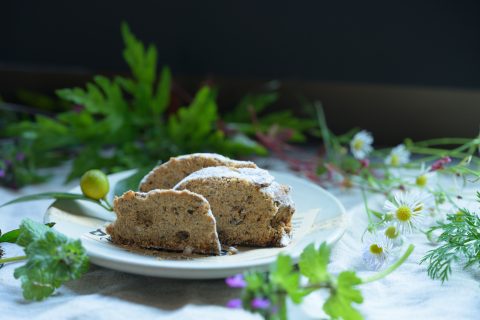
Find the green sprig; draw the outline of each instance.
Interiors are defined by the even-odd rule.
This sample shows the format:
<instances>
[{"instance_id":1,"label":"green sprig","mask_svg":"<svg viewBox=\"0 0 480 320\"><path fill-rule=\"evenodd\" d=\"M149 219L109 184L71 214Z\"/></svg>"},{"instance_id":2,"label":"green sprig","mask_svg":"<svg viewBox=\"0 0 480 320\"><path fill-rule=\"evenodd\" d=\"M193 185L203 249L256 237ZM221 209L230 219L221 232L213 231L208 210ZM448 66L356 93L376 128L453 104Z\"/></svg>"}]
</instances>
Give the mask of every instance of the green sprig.
<instances>
[{"instance_id":1,"label":"green sprig","mask_svg":"<svg viewBox=\"0 0 480 320\"><path fill-rule=\"evenodd\" d=\"M349 270L340 272L338 276L328 271L328 265L330 258L330 248L325 242L317 248L312 244L306 247L301 254L297 269L290 256L280 255L272 266L269 273L251 272L245 274L246 285L242 294L242 304L245 309L261 314L265 319L287 319L286 299L289 298L293 303L298 304L302 302L304 297L317 290L327 290L329 295L323 306L323 311L333 319L355 320L363 318L360 312L355 307L364 301L359 287L364 284L379 280L387 276L404 263L413 251L414 246L410 245L402 256L393 264L384 270L371 277L363 279L354 272ZM253 308L249 302L258 297L267 298L271 303L271 307L260 309ZM301 282L301 275L307 279L307 283Z\"/></svg>"},{"instance_id":2,"label":"green sprig","mask_svg":"<svg viewBox=\"0 0 480 320\"><path fill-rule=\"evenodd\" d=\"M29 219L25 219L21 223L18 236L15 243L24 248L26 255L23 256L0 259L0 264L4 263L20 261L26 259L26 264L14 270L14 277L21 280L23 291L23 295L26 300L42 300L53 294L55 290L65 282L79 278L88 270L89 260L84 249L81 244L80 240L73 240L43 224L35 222Z\"/></svg>"},{"instance_id":3,"label":"green sprig","mask_svg":"<svg viewBox=\"0 0 480 320\"><path fill-rule=\"evenodd\" d=\"M442 232L437 240L440 244L440 246L430 251L422 258L421 263L427 263L427 271L429 276L433 279L440 279L442 282L447 281L452 272L452 267L455 262L459 262L466 268L475 266L480 267L480 219L478 215L466 209L460 209L458 213L447 215L447 223L441 223L431 228L428 232L440 231ZM477 193L478 200L480 201L480 193Z\"/></svg>"}]
</instances>

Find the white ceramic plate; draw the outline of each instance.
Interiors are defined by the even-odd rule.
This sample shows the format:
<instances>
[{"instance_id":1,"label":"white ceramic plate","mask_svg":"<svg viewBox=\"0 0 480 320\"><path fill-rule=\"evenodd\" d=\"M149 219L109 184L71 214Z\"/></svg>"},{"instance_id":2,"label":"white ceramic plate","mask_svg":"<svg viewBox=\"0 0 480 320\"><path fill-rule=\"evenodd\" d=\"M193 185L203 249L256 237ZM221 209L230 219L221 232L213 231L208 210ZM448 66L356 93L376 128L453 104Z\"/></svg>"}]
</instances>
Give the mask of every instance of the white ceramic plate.
<instances>
[{"instance_id":1,"label":"white ceramic plate","mask_svg":"<svg viewBox=\"0 0 480 320\"><path fill-rule=\"evenodd\" d=\"M45 222L56 222L55 228L70 237L75 238L80 238L93 264L121 271L143 275L173 278L200 279L223 278L253 268L264 271L275 259L277 254L281 252L291 255L293 260L297 261L303 248L311 243L319 244L324 241L330 244L335 243L343 234L346 228L346 216L344 207L334 196L318 186L308 181L286 173L270 171L278 182L290 185L292 189L292 197L296 205L296 210L293 220L294 229L292 243L284 248L241 248L237 254L217 256L197 256L188 260L176 258L174 254L170 257L166 255L159 257L130 251L109 242L108 235L104 234L104 226L115 219L115 215L95 204L83 201L56 201L50 206L45 215ZM109 176L110 185L114 186L116 182L132 174L132 170L115 174ZM80 193L80 188L76 187L71 192Z\"/></svg>"}]
</instances>

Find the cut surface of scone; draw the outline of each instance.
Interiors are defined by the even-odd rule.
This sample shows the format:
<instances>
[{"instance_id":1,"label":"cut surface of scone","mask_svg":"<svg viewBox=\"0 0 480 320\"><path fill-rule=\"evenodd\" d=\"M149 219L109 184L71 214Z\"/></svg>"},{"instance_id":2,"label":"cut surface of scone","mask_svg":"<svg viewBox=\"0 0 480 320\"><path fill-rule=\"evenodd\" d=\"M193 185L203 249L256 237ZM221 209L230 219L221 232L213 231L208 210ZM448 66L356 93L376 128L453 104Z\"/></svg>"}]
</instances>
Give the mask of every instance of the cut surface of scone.
<instances>
[{"instance_id":1,"label":"cut surface of scone","mask_svg":"<svg viewBox=\"0 0 480 320\"><path fill-rule=\"evenodd\" d=\"M248 161L243 161L233 160L219 154L205 153L196 153L176 157L172 157L169 161L156 167L143 178L139 186L139 190L143 192L147 192L154 189L172 189L177 183L190 174L203 168L219 166L225 166L235 168L241 168L245 167L252 168L256 168L255 163Z\"/></svg>"},{"instance_id":2,"label":"cut surface of scone","mask_svg":"<svg viewBox=\"0 0 480 320\"><path fill-rule=\"evenodd\" d=\"M114 210L117 215L116 221L106 227L113 243L146 248L165 249L173 251L181 251L187 253L197 253L219 255L221 249L216 228L216 221L210 209L210 205L204 197L189 191L161 190L153 190L147 193L128 191L114 200Z\"/></svg>"},{"instance_id":3,"label":"cut surface of scone","mask_svg":"<svg viewBox=\"0 0 480 320\"><path fill-rule=\"evenodd\" d=\"M203 195L209 202L217 223L217 230L222 244L233 245L259 246L264 247L269 246L284 247L290 242L291 230L291 219L295 210L290 195L290 187L275 182L273 177L265 170L257 168L232 168L219 166L202 169L191 174L178 183L175 187L176 190L188 190Z\"/></svg>"}]
</instances>

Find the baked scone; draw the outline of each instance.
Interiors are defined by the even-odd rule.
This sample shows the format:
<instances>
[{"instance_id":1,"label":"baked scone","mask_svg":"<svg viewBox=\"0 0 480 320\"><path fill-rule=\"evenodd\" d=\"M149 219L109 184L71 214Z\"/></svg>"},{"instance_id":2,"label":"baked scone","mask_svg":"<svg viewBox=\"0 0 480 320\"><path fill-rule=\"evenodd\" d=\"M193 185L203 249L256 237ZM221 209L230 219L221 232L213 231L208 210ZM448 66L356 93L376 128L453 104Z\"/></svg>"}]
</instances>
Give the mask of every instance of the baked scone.
<instances>
[{"instance_id":1,"label":"baked scone","mask_svg":"<svg viewBox=\"0 0 480 320\"><path fill-rule=\"evenodd\" d=\"M232 168L220 166L205 168L195 172L186 177L175 186L175 190L188 190L203 195L209 202L217 223L217 231L222 244L254 246L272 246L279 247L286 246L290 241L291 229L291 218L295 210L294 205L289 195L290 187L275 182L273 177L265 170L257 168Z\"/></svg>"},{"instance_id":2,"label":"baked scone","mask_svg":"<svg viewBox=\"0 0 480 320\"><path fill-rule=\"evenodd\" d=\"M112 243L137 246L144 248L155 248L175 251L192 252L216 255L220 254L221 249L216 228L216 221L210 209L210 205L204 197L189 191L161 190L153 190L147 193L128 191L114 200L114 210L117 215L116 221L106 227L106 231L111 237Z\"/></svg>"},{"instance_id":3,"label":"baked scone","mask_svg":"<svg viewBox=\"0 0 480 320\"><path fill-rule=\"evenodd\" d=\"M139 188L140 192L147 192L154 189L172 189L177 183L190 174L203 168L209 167L222 166L237 168L241 168L245 167L252 168L256 168L255 163L248 161L243 161L233 160L219 154L205 153L195 153L176 157L172 157L169 161L156 167L144 177L140 183Z\"/></svg>"}]
</instances>

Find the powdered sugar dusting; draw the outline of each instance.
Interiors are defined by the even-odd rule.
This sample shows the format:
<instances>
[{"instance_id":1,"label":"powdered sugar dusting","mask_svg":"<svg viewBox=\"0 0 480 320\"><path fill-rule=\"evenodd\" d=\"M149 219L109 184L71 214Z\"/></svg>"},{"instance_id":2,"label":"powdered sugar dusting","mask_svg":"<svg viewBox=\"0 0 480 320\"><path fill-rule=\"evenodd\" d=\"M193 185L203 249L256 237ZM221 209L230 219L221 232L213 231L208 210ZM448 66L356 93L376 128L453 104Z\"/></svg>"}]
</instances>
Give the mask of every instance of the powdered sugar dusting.
<instances>
[{"instance_id":1,"label":"powdered sugar dusting","mask_svg":"<svg viewBox=\"0 0 480 320\"><path fill-rule=\"evenodd\" d=\"M234 164L239 165L254 165L254 163L250 161L246 161L234 160L219 154L213 153L192 153L194 154L189 154L176 157L175 159L177 160L181 160L195 158L197 157L204 158L216 159L220 162L225 163L225 165L230 165Z\"/></svg>"},{"instance_id":2,"label":"powdered sugar dusting","mask_svg":"<svg viewBox=\"0 0 480 320\"><path fill-rule=\"evenodd\" d=\"M269 171L263 169L257 168L233 168L222 166L217 167L208 167L197 171L193 173L186 177L177 184L173 189L178 189L182 185L192 180L204 179L211 178L236 178L240 179L247 180L257 185L262 186L267 186L271 185L275 178L267 172Z\"/></svg>"},{"instance_id":3,"label":"powdered sugar dusting","mask_svg":"<svg viewBox=\"0 0 480 320\"><path fill-rule=\"evenodd\" d=\"M192 153L194 154L189 154L183 155L176 157L177 160L181 160L186 159L197 157L209 158L213 158L223 162L233 161L231 159L219 154L213 153Z\"/></svg>"},{"instance_id":4,"label":"powdered sugar dusting","mask_svg":"<svg viewBox=\"0 0 480 320\"><path fill-rule=\"evenodd\" d=\"M290 191L290 186L280 184L276 182L272 182L269 186L261 189L261 193L262 191L268 195L282 206L287 206L294 207L294 204L292 198L291 200Z\"/></svg>"},{"instance_id":5,"label":"powdered sugar dusting","mask_svg":"<svg viewBox=\"0 0 480 320\"><path fill-rule=\"evenodd\" d=\"M280 246L285 247L290 244L291 240L292 240L291 235L287 234L284 229L283 231L282 229L282 235L280 241Z\"/></svg>"}]
</instances>

